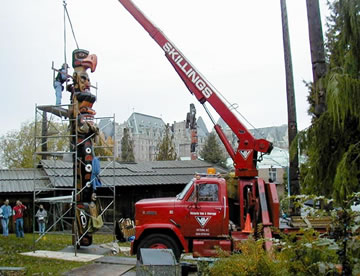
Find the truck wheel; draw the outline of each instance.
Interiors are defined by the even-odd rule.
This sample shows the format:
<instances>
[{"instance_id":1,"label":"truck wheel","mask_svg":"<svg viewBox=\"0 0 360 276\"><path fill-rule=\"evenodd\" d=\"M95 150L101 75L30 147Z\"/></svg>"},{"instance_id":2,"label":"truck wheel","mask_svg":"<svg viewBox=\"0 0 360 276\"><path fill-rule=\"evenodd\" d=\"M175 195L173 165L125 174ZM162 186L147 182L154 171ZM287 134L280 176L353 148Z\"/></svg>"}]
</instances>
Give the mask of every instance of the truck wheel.
<instances>
[{"instance_id":1,"label":"truck wheel","mask_svg":"<svg viewBox=\"0 0 360 276\"><path fill-rule=\"evenodd\" d=\"M143 239L140 243L137 250L137 259L140 259L140 248L164 249L172 249L174 254L177 261L179 261L181 255L181 251L177 243L174 239L169 236L162 234L151 234Z\"/></svg>"}]
</instances>

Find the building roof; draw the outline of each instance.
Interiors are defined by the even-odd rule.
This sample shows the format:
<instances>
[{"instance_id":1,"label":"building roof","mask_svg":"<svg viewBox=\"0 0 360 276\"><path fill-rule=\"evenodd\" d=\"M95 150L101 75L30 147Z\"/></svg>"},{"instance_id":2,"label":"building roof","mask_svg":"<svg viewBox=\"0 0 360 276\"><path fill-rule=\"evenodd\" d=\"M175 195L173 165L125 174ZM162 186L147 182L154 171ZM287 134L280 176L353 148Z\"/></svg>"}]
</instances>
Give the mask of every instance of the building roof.
<instances>
[{"instance_id":1,"label":"building roof","mask_svg":"<svg viewBox=\"0 0 360 276\"><path fill-rule=\"evenodd\" d=\"M0 169L0 192L8 193L19 192L32 192L34 189L34 179L37 183L37 186L41 187L45 187L45 186L50 184L50 183L44 171L40 169Z\"/></svg>"},{"instance_id":2,"label":"building roof","mask_svg":"<svg viewBox=\"0 0 360 276\"><path fill-rule=\"evenodd\" d=\"M105 118L100 120L98 125L101 132L103 132L105 136L105 140L106 139L109 137L114 137L114 127L113 120L110 118Z\"/></svg>"},{"instance_id":3,"label":"building roof","mask_svg":"<svg viewBox=\"0 0 360 276\"><path fill-rule=\"evenodd\" d=\"M218 126L219 124L223 130L230 129L230 128L226 122L221 118L223 117L219 117L218 121L217 122Z\"/></svg>"},{"instance_id":4,"label":"building roof","mask_svg":"<svg viewBox=\"0 0 360 276\"><path fill-rule=\"evenodd\" d=\"M148 161L136 163L101 162L100 180L104 186L112 186L115 180L115 186L157 185L176 184L186 184L196 172L200 173L204 173L208 167L212 166L211 164L200 160L194 160L190 161ZM57 187L68 187L72 185L72 163L50 160L42 160L41 162L47 174L49 175L53 185ZM225 173L225 169L217 168L219 172ZM114 174L115 179L112 178Z\"/></svg>"},{"instance_id":5,"label":"building roof","mask_svg":"<svg viewBox=\"0 0 360 276\"><path fill-rule=\"evenodd\" d=\"M129 126L133 131L133 133L140 133L141 129L148 128L156 128L154 129L161 128L165 128L165 124L163 120L161 118L144 114L134 112L131 115L128 119L127 122Z\"/></svg>"},{"instance_id":6,"label":"building roof","mask_svg":"<svg viewBox=\"0 0 360 276\"><path fill-rule=\"evenodd\" d=\"M258 167L259 169L272 167L273 168L284 168L289 166L289 152L286 150L276 147L275 146L270 154L271 155L263 155L263 161L258 163Z\"/></svg>"},{"instance_id":7,"label":"building roof","mask_svg":"<svg viewBox=\"0 0 360 276\"><path fill-rule=\"evenodd\" d=\"M286 124L283 125L279 126L267 127L255 129L251 129L249 130L253 135L256 139L264 138L265 139L273 143L275 147L279 147L283 149L287 149L288 147L288 128Z\"/></svg>"},{"instance_id":8,"label":"building roof","mask_svg":"<svg viewBox=\"0 0 360 276\"><path fill-rule=\"evenodd\" d=\"M187 161L148 161L136 163L123 163L101 162L101 167L100 180L104 186L133 186L185 184L192 178L195 173L205 173L208 168L214 165L201 160L191 160ZM32 192L34 187L34 181L37 187L43 187L50 185L57 188L72 187L73 183L73 176L72 163L58 160L41 160L42 169L34 169L0 170L0 192L4 193L11 192ZM224 169L215 166L218 172L225 173Z\"/></svg>"},{"instance_id":9,"label":"building roof","mask_svg":"<svg viewBox=\"0 0 360 276\"><path fill-rule=\"evenodd\" d=\"M204 122L201 116L199 116L199 118L197 120L197 133L199 137L207 137L209 134L208 130L205 123Z\"/></svg>"},{"instance_id":10,"label":"building roof","mask_svg":"<svg viewBox=\"0 0 360 276\"><path fill-rule=\"evenodd\" d=\"M263 155L263 158L261 162L257 162L257 168L259 169L280 168L285 168L289 166L289 155L288 151L277 147L274 147L270 155L267 154ZM229 167L233 167L233 161L231 158L227 158L227 164ZM303 160L303 158L299 161Z\"/></svg>"},{"instance_id":11,"label":"building roof","mask_svg":"<svg viewBox=\"0 0 360 276\"><path fill-rule=\"evenodd\" d=\"M286 124L283 124L285 125L260 128L253 129L249 129L249 132L257 139L265 139L271 142L277 147L284 149L288 149L288 128ZM229 130L230 128L222 118L220 117L217 123L221 126L223 130Z\"/></svg>"}]
</instances>

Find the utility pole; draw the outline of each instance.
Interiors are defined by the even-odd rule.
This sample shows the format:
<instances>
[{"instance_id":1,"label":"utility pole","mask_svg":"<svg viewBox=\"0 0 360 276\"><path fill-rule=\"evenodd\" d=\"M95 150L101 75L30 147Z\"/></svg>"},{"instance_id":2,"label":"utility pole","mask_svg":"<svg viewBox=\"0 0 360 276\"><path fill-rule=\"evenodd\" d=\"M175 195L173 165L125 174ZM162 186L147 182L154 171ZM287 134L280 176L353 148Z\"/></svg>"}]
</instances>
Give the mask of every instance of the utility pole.
<instances>
[{"instance_id":1,"label":"utility pole","mask_svg":"<svg viewBox=\"0 0 360 276\"><path fill-rule=\"evenodd\" d=\"M326 109L326 93L324 88L320 80L326 73L325 53L324 46L322 28L320 12L319 4L319 0L306 0L307 9L309 36L311 55L312 66L313 76L313 88L316 94L315 111L315 116L320 116Z\"/></svg>"},{"instance_id":2,"label":"utility pole","mask_svg":"<svg viewBox=\"0 0 360 276\"><path fill-rule=\"evenodd\" d=\"M281 7L282 25L283 36L284 56L285 62L286 84L287 103L288 115L288 135L289 149L291 144L294 140L297 134L297 126L296 111L295 98L294 85L292 63L291 54L289 33L287 12L286 5L286 0L280 0ZM298 154L296 152L295 156L291 156L289 159L289 173L288 177L290 181L290 185L289 190L290 195L300 195Z\"/></svg>"}]
</instances>

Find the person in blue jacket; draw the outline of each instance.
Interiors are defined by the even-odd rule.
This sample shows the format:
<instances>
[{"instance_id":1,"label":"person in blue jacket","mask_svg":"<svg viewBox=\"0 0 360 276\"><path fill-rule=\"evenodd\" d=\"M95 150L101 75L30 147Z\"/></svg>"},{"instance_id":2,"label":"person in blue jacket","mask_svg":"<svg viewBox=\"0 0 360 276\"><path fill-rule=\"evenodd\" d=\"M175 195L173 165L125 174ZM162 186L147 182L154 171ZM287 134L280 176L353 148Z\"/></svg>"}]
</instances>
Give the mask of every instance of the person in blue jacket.
<instances>
[{"instance_id":1,"label":"person in blue jacket","mask_svg":"<svg viewBox=\"0 0 360 276\"><path fill-rule=\"evenodd\" d=\"M9 233L8 225L9 221L9 219L12 215L12 209L10 205L9 206L9 201L7 198L4 202L4 203L0 208L0 215L3 232L3 236L5 236L7 237Z\"/></svg>"}]
</instances>

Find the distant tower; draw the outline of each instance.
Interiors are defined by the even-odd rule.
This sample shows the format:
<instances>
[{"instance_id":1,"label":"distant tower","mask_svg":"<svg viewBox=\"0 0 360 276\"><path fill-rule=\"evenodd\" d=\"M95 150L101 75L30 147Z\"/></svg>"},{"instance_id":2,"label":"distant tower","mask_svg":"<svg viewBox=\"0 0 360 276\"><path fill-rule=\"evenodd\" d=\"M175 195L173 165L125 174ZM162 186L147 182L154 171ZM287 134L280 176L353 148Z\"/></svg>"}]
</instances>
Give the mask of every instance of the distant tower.
<instances>
[{"instance_id":1,"label":"distant tower","mask_svg":"<svg viewBox=\"0 0 360 276\"><path fill-rule=\"evenodd\" d=\"M191 156L191 160L197 160L198 158L196 148L198 144L197 128L196 117L196 109L194 105L195 104L190 104L190 112L187 113L186 124L186 128L190 128L191 140L190 150Z\"/></svg>"}]
</instances>

